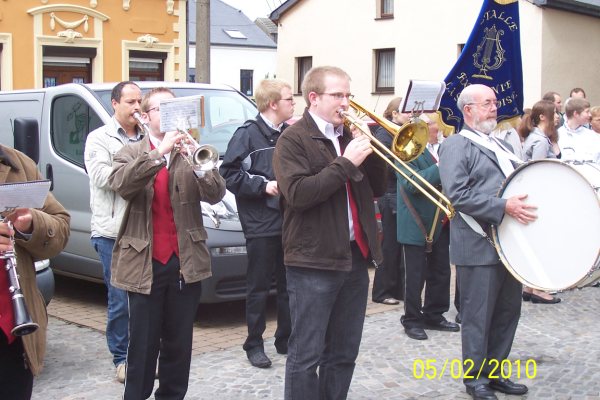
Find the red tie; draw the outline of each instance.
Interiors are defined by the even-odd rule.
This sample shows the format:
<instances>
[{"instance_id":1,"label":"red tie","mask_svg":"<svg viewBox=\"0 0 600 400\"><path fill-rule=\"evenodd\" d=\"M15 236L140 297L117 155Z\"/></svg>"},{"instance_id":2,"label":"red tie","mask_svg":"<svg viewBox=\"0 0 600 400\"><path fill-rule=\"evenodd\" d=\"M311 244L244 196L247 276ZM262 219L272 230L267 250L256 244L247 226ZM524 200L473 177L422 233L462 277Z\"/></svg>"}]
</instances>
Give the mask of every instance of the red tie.
<instances>
[{"instance_id":1,"label":"red tie","mask_svg":"<svg viewBox=\"0 0 600 400\"><path fill-rule=\"evenodd\" d=\"M367 259L369 252L369 247L362 228L359 217L358 209L351 188L351 184L349 180L346 183L347 193L353 221L353 227L355 240L364 258ZM342 136L339 136L338 139L339 140L341 153L343 154L345 147L341 140Z\"/></svg>"}]
</instances>

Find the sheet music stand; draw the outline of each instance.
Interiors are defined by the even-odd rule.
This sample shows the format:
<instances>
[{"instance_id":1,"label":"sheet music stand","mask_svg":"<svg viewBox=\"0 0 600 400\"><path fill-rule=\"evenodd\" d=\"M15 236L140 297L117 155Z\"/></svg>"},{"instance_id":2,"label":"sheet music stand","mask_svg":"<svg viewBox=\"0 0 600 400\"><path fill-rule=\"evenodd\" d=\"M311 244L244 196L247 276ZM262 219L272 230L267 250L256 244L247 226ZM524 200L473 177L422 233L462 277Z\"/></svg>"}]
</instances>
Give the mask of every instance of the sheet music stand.
<instances>
[{"instance_id":1,"label":"sheet music stand","mask_svg":"<svg viewBox=\"0 0 600 400\"><path fill-rule=\"evenodd\" d=\"M442 96L446 88L445 82L440 81L410 80L409 86L407 90L401 110L402 113L410 113L413 117L417 117L421 114L435 112L438 110Z\"/></svg>"}]
</instances>

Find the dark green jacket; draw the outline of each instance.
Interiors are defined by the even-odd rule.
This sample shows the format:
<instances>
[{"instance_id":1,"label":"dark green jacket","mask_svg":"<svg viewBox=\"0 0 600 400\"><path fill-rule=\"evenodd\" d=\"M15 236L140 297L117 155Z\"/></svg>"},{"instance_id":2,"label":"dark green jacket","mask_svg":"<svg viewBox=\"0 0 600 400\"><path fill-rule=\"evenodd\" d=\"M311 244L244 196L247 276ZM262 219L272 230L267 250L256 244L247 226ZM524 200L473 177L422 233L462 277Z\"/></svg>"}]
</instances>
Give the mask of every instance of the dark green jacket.
<instances>
[{"instance_id":1,"label":"dark green jacket","mask_svg":"<svg viewBox=\"0 0 600 400\"><path fill-rule=\"evenodd\" d=\"M397 241L402 244L425 246L425 237L412 214L408 208L401 194L402 189L403 190L413 207L419 215L428 234L431 230L432 225L437 206L418 190L414 185L410 183L397 172L398 182L397 209ZM430 152L426 149L424 153L415 160L408 164L414 171L425 179L439 190L441 191L441 184L438 166ZM440 210L434 236L434 243L439 236L441 231L441 222L445 214ZM414 177L406 169L400 166L409 176Z\"/></svg>"}]
</instances>

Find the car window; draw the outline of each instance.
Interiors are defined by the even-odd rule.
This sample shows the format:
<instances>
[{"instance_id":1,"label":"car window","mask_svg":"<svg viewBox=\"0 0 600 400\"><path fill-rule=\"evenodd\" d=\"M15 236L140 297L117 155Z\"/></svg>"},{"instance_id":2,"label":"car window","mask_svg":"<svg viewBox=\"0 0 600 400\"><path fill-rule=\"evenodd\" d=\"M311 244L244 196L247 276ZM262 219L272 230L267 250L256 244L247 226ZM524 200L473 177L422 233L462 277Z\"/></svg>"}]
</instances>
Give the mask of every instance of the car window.
<instances>
[{"instance_id":1,"label":"car window","mask_svg":"<svg viewBox=\"0 0 600 400\"><path fill-rule=\"evenodd\" d=\"M254 103L238 92L231 90L184 88L172 88L177 97L193 96L199 94L204 96L205 111L205 126L200 129L200 143L210 144L216 147L221 156L226 151L227 145L236 129L243 124L246 120L255 118L258 112ZM111 92L107 90L95 92L105 105L110 105L110 98ZM142 89L143 93L147 92L150 89Z\"/></svg>"},{"instance_id":2,"label":"car window","mask_svg":"<svg viewBox=\"0 0 600 400\"><path fill-rule=\"evenodd\" d=\"M51 126L51 138L54 149L60 156L81 167L84 167L84 146L88 133L103 125L99 117L88 105L82 98L74 95L66 95L58 97L54 100L52 105Z\"/></svg>"}]
</instances>

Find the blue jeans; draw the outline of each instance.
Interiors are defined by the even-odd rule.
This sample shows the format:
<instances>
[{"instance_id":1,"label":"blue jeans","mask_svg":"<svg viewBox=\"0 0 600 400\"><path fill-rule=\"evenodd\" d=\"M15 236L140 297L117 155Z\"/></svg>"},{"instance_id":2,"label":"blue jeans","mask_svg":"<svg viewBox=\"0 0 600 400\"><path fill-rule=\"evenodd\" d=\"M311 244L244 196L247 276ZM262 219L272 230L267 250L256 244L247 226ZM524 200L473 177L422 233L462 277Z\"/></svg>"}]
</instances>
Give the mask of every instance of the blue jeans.
<instances>
[{"instance_id":1,"label":"blue jeans","mask_svg":"<svg viewBox=\"0 0 600 400\"><path fill-rule=\"evenodd\" d=\"M129 336L128 333L128 325L129 321L127 292L123 290L115 288L110 284L111 276L111 269L112 253L115 242L114 239L103 237L92 237L91 240L92 245L98 254L103 267L104 281L108 290L108 302L106 334L107 342L109 350L113 356L113 362L115 366L126 361Z\"/></svg>"},{"instance_id":2,"label":"blue jeans","mask_svg":"<svg viewBox=\"0 0 600 400\"><path fill-rule=\"evenodd\" d=\"M293 400L332 400L345 399L349 389L361 340L367 302L369 281L367 261L363 258L357 246L352 244L352 270L347 272L294 267L287 266L287 284L292 322L292 330L288 344L288 354L285 379L285 400Z\"/></svg>"}]
</instances>

